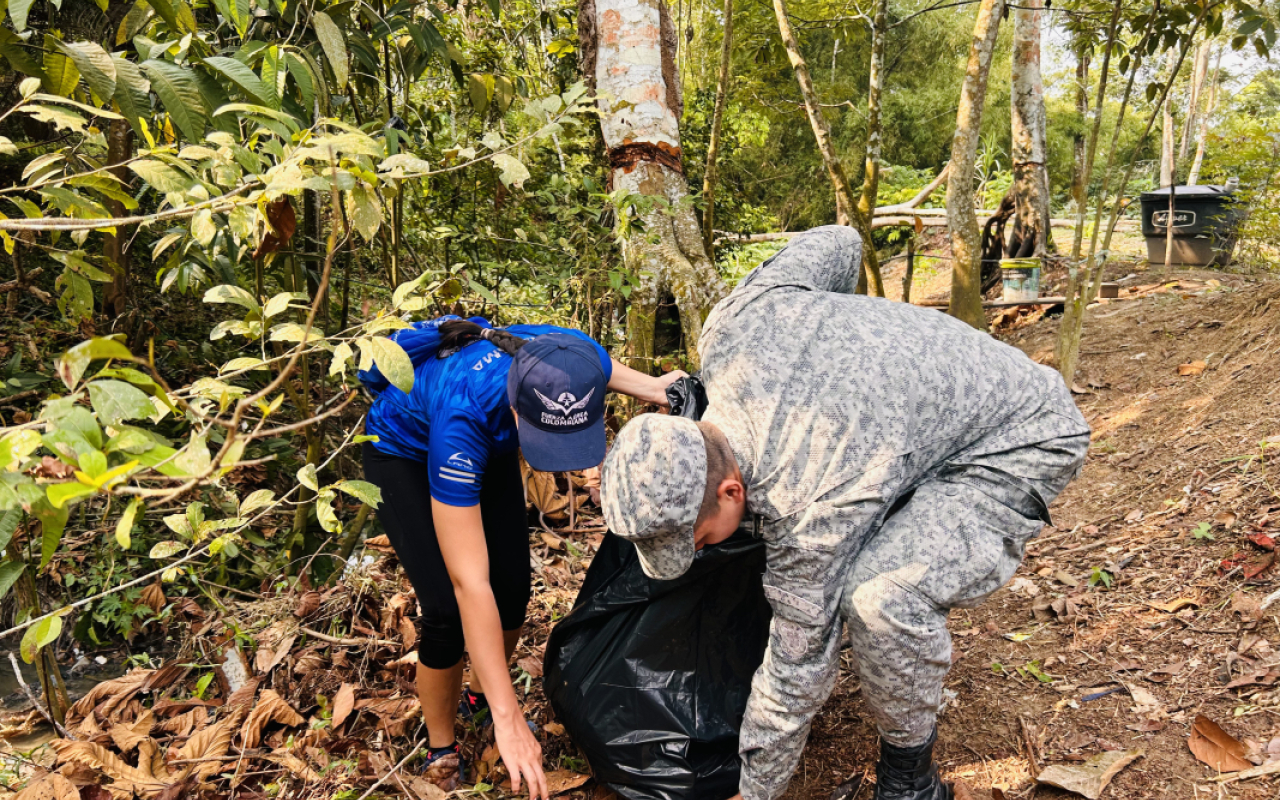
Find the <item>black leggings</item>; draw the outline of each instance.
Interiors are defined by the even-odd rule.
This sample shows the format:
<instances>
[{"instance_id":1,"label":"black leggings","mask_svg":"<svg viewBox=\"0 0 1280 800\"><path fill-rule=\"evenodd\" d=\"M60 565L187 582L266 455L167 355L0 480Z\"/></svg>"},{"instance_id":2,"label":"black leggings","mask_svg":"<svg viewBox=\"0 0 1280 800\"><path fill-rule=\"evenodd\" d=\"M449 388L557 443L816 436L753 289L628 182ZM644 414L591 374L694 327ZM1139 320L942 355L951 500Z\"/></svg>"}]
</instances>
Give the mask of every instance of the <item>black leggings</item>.
<instances>
[{"instance_id":1,"label":"black leggings","mask_svg":"<svg viewBox=\"0 0 1280 800\"><path fill-rule=\"evenodd\" d=\"M382 503L376 512L415 590L421 610L418 662L430 669L448 669L458 664L464 652L463 628L453 585L440 549L432 514L428 466L424 463L385 454L366 441L363 447L364 476L382 490ZM517 453L491 456L482 479L480 506L488 555L491 585L504 631L519 629L524 622L531 593L530 550L525 500Z\"/></svg>"}]
</instances>

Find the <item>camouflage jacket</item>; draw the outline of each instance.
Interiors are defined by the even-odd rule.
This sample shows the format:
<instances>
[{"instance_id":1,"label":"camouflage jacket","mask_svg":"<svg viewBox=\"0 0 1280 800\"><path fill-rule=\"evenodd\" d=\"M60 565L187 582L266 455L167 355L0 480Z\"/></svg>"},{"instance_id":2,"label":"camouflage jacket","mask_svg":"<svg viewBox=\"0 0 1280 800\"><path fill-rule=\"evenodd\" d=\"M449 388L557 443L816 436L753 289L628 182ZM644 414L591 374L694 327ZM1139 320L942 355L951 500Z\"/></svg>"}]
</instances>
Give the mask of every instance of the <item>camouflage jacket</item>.
<instances>
[{"instance_id":1,"label":"camouflage jacket","mask_svg":"<svg viewBox=\"0 0 1280 800\"><path fill-rule=\"evenodd\" d=\"M814 716L834 688L841 635L839 607L844 580L860 548L895 500L947 462L963 462L966 455L991 454L1089 430L1057 373L1028 359L1023 353L936 310L852 294L861 264L861 240L851 228L830 226L809 231L753 271L710 313L699 344L710 405L703 419L719 425L731 443L748 487L748 510L759 517L767 547L766 593L775 613L766 660L755 675L741 735L742 792L746 800L771 800L782 795L798 762Z\"/></svg>"}]
</instances>

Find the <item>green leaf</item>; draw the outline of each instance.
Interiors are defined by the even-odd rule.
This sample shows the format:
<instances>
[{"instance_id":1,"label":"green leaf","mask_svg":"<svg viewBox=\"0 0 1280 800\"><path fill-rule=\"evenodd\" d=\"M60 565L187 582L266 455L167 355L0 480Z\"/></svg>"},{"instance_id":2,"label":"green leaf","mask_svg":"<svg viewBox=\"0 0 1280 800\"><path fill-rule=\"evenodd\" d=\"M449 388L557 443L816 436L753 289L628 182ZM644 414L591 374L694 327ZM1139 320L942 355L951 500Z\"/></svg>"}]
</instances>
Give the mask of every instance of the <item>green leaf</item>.
<instances>
[{"instance_id":1,"label":"green leaf","mask_svg":"<svg viewBox=\"0 0 1280 800\"><path fill-rule=\"evenodd\" d=\"M468 90L473 107L478 115L483 116L487 110L494 93L495 84L493 75L474 73L467 76Z\"/></svg>"},{"instance_id":2,"label":"green leaf","mask_svg":"<svg viewBox=\"0 0 1280 800\"><path fill-rule=\"evenodd\" d=\"M158 560L169 558L181 552L186 549L186 545L181 542L170 540L158 543L149 551L149 558Z\"/></svg>"},{"instance_id":3,"label":"green leaf","mask_svg":"<svg viewBox=\"0 0 1280 800\"><path fill-rule=\"evenodd\" d=\"M25 564L18 562L7 561L0 565L0 599L6 596L18 578L21 576L25 569Z\"/></svg>"},{"instance_id":4,"label":"green leaf","mask_svg":"<svg viewBox=\"0 0 1280 800\"><path fill-rule=\"evenodd\" d=\"M24 460L41 445L41 438L39 432L27 429L11 432L0 439L0 472L14 471L19 468Z\"/></svg>"},{"instance_id":5,"label":"green leaf","mask_svg":"<svg viewBox=\"0 0 1280 800\"><path fill-rule=\"evenodd\" d=\"M46 490L49 502L56 509L64 508L67 502L74 499L96 493L97 488L78 482L67 482L48 485Z\"/></svg>"},{"instance_id":6,"label":"green leaf","mask_svg":"<svg viewBox=\"0 0 1280 800\"><path fill-rule=\"evenodd\" d=\"M74 61L59 52L57 46L60 42L56 37L46 34L44 38L45 48L43 59L45 78L43 82L44 89L47 93L61 97L68 97L74 92L78 84L80 76L79 71Z\"/></svg>"},{"instance_id":7,"label":"green leaf","mask_svg":"<svg viewBox=\"0 0 1280 800\"><path fill-rule=\"evenodd\" d=\"M2 516L0 516L0 551L7 547L21 520L23 515L21 509L11 509ZM4 596L1 591L0 596Z\"/></svg>"},{"instance_id":8,"label":"green leaf","mask_svg":"<svg viewBox=\"0 0 1280 800\"><path fill-rule=\"evenodd\" d=\"M8 5L9 13L16 32L21 33L26 29L29 12L35 0L9 0Z\"/></svg>"},{"instance_id":9,"label":"green leaf","mask_svg":"<svg viewBox=\"0 0 1280 800\"><path fill-rule=\"evenodd\" d=\"M14 70L38 79L44 77L44 71L40 63L35 60L28 52L26 48L26 42L9 30L0 28L0 52L10 64ZM23 96L29 96L30 92L24 92ZM40 84L37 79L36 84Z\"/></svg>"},{"instance_id":10,"label":"green leaf","mask_svg":"<svg viewBox=\"0 0 1280 800\"><path fill-rule=\"evenodd\" d=\"M20 650L23 660L29 664L33 663L40 650L52 643L60 636L62 629L62 616L52 616L28 628L23 637L20 644Z\"/></svg>"},{"instance_id":11,"label":"green leaf","mask_svg":"<svg viewBox=\"0 0 1280 800\"><path fill-rule=\"evenodd\" d=\"M46 499L42 499L30 505L32 513L40 520L42 528L41 540L42 544L42 556L38 570L43 570L55 554L71 510L67 506L55 507Z\"/></svg>"},{"instance_id":12,"label":"green leaf","mask_svg":"<svg viewBox=\"0 0 1280 800\"><path fill-rule=\"evenodd\" d=\"M327 488L318 494L315 507L318 522L325 531L331 533L341 533L342 526L333 507L335 495L333 489Z\"/></svg>"},{"instance_id":13,"label":"green leaf","mask_svg":"<svg viewBox=\"0 0 1280 800\"><path fill-rule=\"evenodd\" d=\"M400 345L386 337L377 337L369 340L374 360L380 372L392 384L407 394L412 390L414 379L414 371L411 359Z\"/></svg>"},{"instance_id":14,"label":"green leaf","mask_svg":"<svg viewBox=\"0 0 1280 800\"><path fill-rule=\"evenodd\" d=\"M192 142L202 140L207 124L207 111L200 93L198 84L190 71L173 63L157 59L151 59L140 65L152 83L152 88L160 99L164 107L185 138Z\"/></svg>"},{"instance_id":15,"label":"green leaf","mask_svg":"<svg viewBox=\"0 0 1280 800\"><path fill-rule=\"evenodd\" d=\"M202 299L207 303L230 303L239 305L253 312L260 312L261 308L251 293L241 287L229 284L223 284L208 289Z\"/></svg>"},{"instance_id":16,"label":"green leaf","mask_svg":"<svg viewBox=\"0 0 1280 800\"><path fill-rule=\"evenodd\" d=\"M366 481L356 480L344 480L334 484L333 488L348 494L375 509L382 503L382 494L379 487Z\"/></svg>"},{"instance_id":17,"label":"green leaf","mask_svg":"<svg viewBox=\"0 0 1280 800\"><path fill-rule=\"evenodd\" d=\"M142 122L151 117L151 107L149 95L151 87L148 81L137 64L114 53L112 58L116 71L116 90L113 98L119 111L129 122L139 136L143 136Z\"/></svg>"},{"instance_id":18,"label":"green leaf","mask_svg":"<svg viewBox=\"0 0 1280 800\"><path fill-rule=\"evenodd\" d=\"M310 114L314 107L316 96L315 85L316 81L310 67L303 58L293 52L286 52L285 57L285 62L288 73L292 76L301 96L303 106Z\"/></svg>"},{"instance_id":19,"label":"green leaf","mask_svg":"<svg viewBox=\"0 0 1280 800\"><path fill-rule=\"evenodd\" d=\"M493 161L496 167L501 170L499 178L507 187L514 186L518 188L522 187L524 181L529 179L530 173L526 166L516 158L508 154L501 153L493 156Z\"/></svg>"},{"instance_id":20,"label":"green leaf","mask_svg":"<svg viewBox=\"0 0 1280 800\"><path fill-rule=\"evenodd\" d=\"M68 110L52 106L28 105L23 110L38 121L52 124L55 129L64 129L77 133L84 133L87 122L83 116ZM49 187L50 191L57 187Z\"/></svg>"},{"instance_id":21,"label":"green leaf","mask_svg":"<svg viewBox=\"0 0 1280 800\"><path fill-rule=\"evenodd\" d=\"M126 346L116 339L107 337L96 337L73 347L63 354L57 365L58 373L69 390L74 390L88 365L94 360L107 359L117 359L132 360L132 355Z\"/></svg>"},{"instance_id":22,"label":"green leaf","mask_svg":"<svg viewBox=\"0 0 1280 800\"><path fill-rule=\"evenodd\" d=\"M322 11L317 11L313 16L315 31L334 76L336 89L345 89L348 79L348 57L345 39L341 30L328 14Z\"/></svg>"},{"instance_id":23,"label":"green leaf","mask_svg":"<svg viewBox=\"0 0 1280 800\"><path fill-rule=\"evenodd\" d=\"M289 303L294 300L305 301L309 299L307 295L303 293L291 292L282 292L272 297L265 305L262 312L264 317L268 319L281 313L288 309Z\"/></svg>"},{"instance_id":24,"label":"green leaf","mask_svg":"<svg viewBox=\"0 0 1280 800\"><path fill-rule=\"evenodd\" d=\"M275 496L273 491L265 489L261 489L253 492L242 501L239 508L239 515L244 516L256 510L270 506L274 502Z\"/></svg>"},{"instance_id":25,"label":"green leaf","mask_svg":"<svg viewBox=\"0 0 1280 800\"><path fill-rule=\"evenodd\" d=\"M131 546L131 535L139 510L143 508L143 500L135 497L126 508L116 526L115 535L117 542L122 548L128 550Z\"/></svg>"},{"instance_id":26,"label":"green leaf","mask_svg":"<svg viewBox=\"0 0 1280 800\"><path fill-rule=\"evenodd\" d=\"M130 162L129 168L151 186L162 194L175 193L184 193L197 183L181 171L161 161L154 159Z\"/></svg>"},{"instance_id":27,"label":"green leaf","mask_svg":"<svg viewBox=\"0 0 1280 800\"><path fill-rule=\"evenodd\" d=\"M307 464L297 471L297 479L304 487L318 492L319 488L316 468L314 464Z\"/></svg>"},{"instance_id":28,"label":"green leaf","mask_svg":"<svg viewBox=\"0 0 1280 800\"><path fill-rule=\"evenodd\" d=\"M100 45L92 42L63 43L55 39L55 43L59 50L73 61L87 84L102 102L109 102L115 94L117 83L116 71L113 59Z\"/></svg>"},{"instance_id":29,"label":"green leaf","mask_svg":"<svg viewBox=\"0 0 1280 800\"><path fill-rule=\"evenodd\" d=\"M245 64L234 59L220 56L205 58L203 63L220 73L231 81L243 92L256 102L277 108L279 104L274 92Z\"/></svg>"},{"instance_id":30,"label":"green leaf","mask_svg":"<svg viewBox=\"0 0 1280 800\"><path fill-rule=\"evenodd\" d=\"M106 424L115 425L125 420L149 417L155 410L147 395L137 388L125 382L117 380L97 380L87 385L91 403L100 421Z\"/></svg>"}]
</instances>

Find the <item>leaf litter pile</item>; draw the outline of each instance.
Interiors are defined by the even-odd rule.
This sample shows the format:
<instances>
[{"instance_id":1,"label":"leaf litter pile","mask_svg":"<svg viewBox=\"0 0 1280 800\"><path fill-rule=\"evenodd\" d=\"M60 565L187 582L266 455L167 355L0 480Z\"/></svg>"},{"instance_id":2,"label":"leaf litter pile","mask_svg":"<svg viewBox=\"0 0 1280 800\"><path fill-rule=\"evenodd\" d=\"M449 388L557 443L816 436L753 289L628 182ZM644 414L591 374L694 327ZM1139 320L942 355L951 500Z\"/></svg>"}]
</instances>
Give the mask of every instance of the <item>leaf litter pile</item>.
<instances>
[{"instance_id":1,"label":"leaf litter pile","mask_svg":"<svg viewBox=\"0 0 1280 800\"><path fill-rule=\"evenodd\" d=\"M1275 798L1280 790L1280 599L1267 601L1280 587L1275 548L1280 525L1280 281L1184 272L1138 277L1139 290L1091 309L1075 391L1095 434L1085 470L1053 507L1054 524L1030 545L1025 563L1013 580L982 607L952 614L953 669L946 683L937 754L947 779L962 781L961 800L1089 798ZM138 670L101 685L79 700L62 738L20 760L26 800L186 797L440 798L448 793L426 784L411 758L425 739L413 684L415 601L383 538L365 544L378 561L348 575L336 588L307 587L214 611L186 608L193 632L180 655L158 670ZM542 649L552 623L567 613L603 531L592 479L525 472L528 495L534 503L535 596L512 672L527 715L538 727L553 785L567 798L603 798L610 795L589 781L585 763L547 707L540 688ZM818 717L787 798L869 799L878 743L853 667L857 654L846 651L836 691ZM510 795L490 731L458 729L472 769L455 793L498 798ZM1005 338L1040 361L1050 354L1057 322L1050 317L1012 326Z\"/></svg>"},{"instance_id":2,"label":"leaf litter pile","mask_svg":"<svg viewBox=\"0 0 1280 800\"><path fill-rule=\"evenodd\" d=\"M312 588L303 582L296 590L229 605L194 622L181 652L158 669L136 669L95 686L75 703L65 723L66 734L24 758L12 749L6 756L28 782L19 800L107 800L196 798L323 798L396 797L437 800L451 793L424 780L417 755L427 742L413 677L417 660L416 600L384 535L366 541L366 551L378 560L349 572L332 588ZM567 530L568 500L552 475L526 472L529 494L539 503L534 512L547 526L535 534L535 598L513 672L526 714L539 728L551 790L564 797L594 797L583 762L547 709L541 693L542 648L553 621L569 611L591 553L603 537L603 524L584 510L599 477L573 474L576 530ZM443 774L444 782L499 796L509 793L509 782L494 745L492 727L459 726L459 740L471 767L469 776Z\"/></svg>"}]
</instances>

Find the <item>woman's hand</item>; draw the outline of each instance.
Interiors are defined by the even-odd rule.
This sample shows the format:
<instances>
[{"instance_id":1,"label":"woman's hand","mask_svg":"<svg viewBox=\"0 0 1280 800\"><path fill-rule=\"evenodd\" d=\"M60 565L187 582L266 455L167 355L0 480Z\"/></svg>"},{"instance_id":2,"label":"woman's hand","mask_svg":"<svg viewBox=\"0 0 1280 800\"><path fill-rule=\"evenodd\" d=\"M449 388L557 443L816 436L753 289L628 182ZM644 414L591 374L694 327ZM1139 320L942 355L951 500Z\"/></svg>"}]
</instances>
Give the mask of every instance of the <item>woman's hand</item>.
<instances>
[{"instance_id":1,"label":"woman's hand","mask_svg":"<svg viewBox=\"0 0 1280 800\"><path fill-rule=\"evenodd\" d=\"M527 725L523 716L517 708L505 714L495 714L494 725L497 745L503 761L511 778L512 792L519 793L522 780L528 785L530 800L550 800L545 774L543 770L541 746Z\"/></svg>"},{"instance_id":2,"label":"woman's hand","mask_svg":"<svg viewBox=\"0 0 1280 800\"><path fill-rule=\"evenodd\" d=\"M676 369L654 379L657 385L657 390L658 398L651 401L656 403L664 408L669 408L669 403L666 396L666 389L671 385L681 378L689 376L685 371Z\"/></svg>"}]
</instances>

